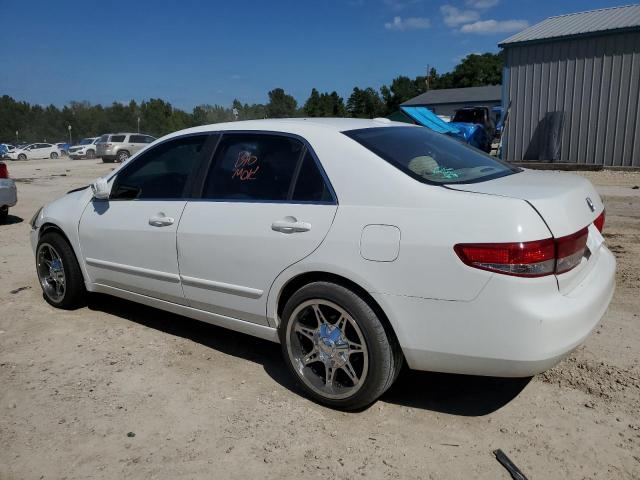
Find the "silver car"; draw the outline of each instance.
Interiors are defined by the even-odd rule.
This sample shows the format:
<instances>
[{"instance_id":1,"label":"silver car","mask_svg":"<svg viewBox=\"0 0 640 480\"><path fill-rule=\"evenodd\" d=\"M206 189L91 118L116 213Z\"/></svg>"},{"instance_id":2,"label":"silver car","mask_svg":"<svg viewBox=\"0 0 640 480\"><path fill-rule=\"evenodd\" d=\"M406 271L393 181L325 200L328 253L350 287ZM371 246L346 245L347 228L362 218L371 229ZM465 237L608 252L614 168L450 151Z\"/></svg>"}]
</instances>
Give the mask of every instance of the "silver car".
<instances>
[{"instance_id":1,"label":"silver car","mask_svg":"<svg viewBox=\"0 0 640 480\"><path fill-rule=\"evenodd\" d=\"M0 224L5 222L8 216L9 208L15 206L17 202L17 189L14 180L10 178L7 166L5 163L0 161Z\"/></svg>"},{"instance_id":2,"label":"silver car","mask_svg":"<svg viewBox=\"0 0 640 480\"><path fill-rule=\"evenodd\" d=\"M115 133L102 135L96 144L96 155L102 158L104 163L119 162L124 162L131 156L157 139L148 135L133 133Z\"/></svg>"}]
</instances>

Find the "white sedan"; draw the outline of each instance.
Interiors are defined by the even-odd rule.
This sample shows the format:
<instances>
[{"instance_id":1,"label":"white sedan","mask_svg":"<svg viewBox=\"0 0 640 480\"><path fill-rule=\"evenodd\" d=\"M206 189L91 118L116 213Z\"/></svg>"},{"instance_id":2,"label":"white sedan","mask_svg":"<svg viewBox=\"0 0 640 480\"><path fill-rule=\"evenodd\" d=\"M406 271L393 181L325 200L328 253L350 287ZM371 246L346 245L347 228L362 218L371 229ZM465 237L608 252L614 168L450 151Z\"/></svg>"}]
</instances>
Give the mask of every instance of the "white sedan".
<instances>
[{"instance_id":1,"label":"white sedan","mask_svg":"<svg viewBox=\"0 0 640 480\"><path fill-rule=\"evenodd\" d=\"M16 148L13 152L9 152L9 158L13 160L43 159L48 158L55 159L61 156L61 150L55 145L47 143L34 143L28 145L23 148Z\"/></svg>"},{"instance_id":2,"label":"white sedan","mask_svg":"<svg viewBox=\"0 0 640 480\"><path fill-rule=\"evenodd\" d=\"M172 134L158 140L90 188L76 190L42 208L32 219L31 239L45 300L57 308L80 307L87 292L106 293L280 343L286 363L306 393L319 402L341 409L359 408L373 402L392 385L404 362L412 369L496 376L529 376L548 369L581 344L602 318L614 292L615 259L603 242L604 207L591 182L571 174L540 172L516 168L426 128L380 120L340 119L287 119L238 122L197 127Z\"/></svg>"}]
</instances>

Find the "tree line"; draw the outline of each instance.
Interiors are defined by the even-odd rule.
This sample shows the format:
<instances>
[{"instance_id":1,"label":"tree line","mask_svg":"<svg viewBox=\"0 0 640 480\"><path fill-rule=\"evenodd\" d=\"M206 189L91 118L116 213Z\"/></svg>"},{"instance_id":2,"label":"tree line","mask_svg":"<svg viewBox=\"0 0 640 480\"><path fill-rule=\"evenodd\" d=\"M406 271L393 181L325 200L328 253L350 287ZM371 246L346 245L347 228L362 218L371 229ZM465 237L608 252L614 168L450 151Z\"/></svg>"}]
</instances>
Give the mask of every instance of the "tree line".
<instances>
[{"instance_id":1,"label":"tree line","mask_svg":"<svg viewBox=\"0 0 640 480\"><path fill-rule=\"evenodd\" d=\"M194 107L190 113L174 107L163 99L149 99L139 103L133 100L126 104L114 102L109 106L93 105L88 102L73 101L61 108L51 105L45 107L17 101L6 95L0 97L0 142L15 143L17 131L19 141L69 141L69 125L73 141L109 132L136 131L139 123L141 131L158 137L174 131L193 126L237 120L295 117L342 117L371 118L388 116L397 111L400 104L430 89L455 88L500 84L503 64L502 53L469 54L450 72L440 74L432 67L426 75L413 78L398 76L389 84L377 89L370 87L354 87L346 102L335 92L321 92L313 88L308 99L301 105L281 88L270 90L267 104L253 104L243 103L236 99L229 107L205 104Z\"/></svg>"}]
</instances>

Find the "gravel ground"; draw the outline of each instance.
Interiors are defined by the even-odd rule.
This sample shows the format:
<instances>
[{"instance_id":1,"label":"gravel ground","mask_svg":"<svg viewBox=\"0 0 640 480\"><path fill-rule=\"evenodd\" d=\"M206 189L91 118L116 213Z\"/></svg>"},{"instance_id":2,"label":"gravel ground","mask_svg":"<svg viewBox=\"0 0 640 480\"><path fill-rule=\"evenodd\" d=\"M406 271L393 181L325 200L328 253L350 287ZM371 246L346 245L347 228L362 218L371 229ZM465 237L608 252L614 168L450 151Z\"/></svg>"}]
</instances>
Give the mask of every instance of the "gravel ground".
<instances>
[{"instance_id":1,"label":"gravel ground","mask_svg":"<svg viewBox=\"0 0 640 480\"><path fill-rule=\"evenodd\" d=\"M497 379L404 371L394 387L370 408L354 414L328 410L300 396L284 368L278 345L103 295L92 297L88 307L70 313L49 307L41 297L28 240L28 221L38 206L114 168L94 161L45 160L9 163L10 174L18 181L19 203L10 213L9 224L0 226L0 479L77 478L295 478L510 478L491 453L501 447L530 479L613 479L640 478L640 234L639 172L589 172L584 174L601 189L607 208L606 240L618 259L617 292L600 326L581 348L553 369L532 379Z\"/></svg>"}]
</instances>

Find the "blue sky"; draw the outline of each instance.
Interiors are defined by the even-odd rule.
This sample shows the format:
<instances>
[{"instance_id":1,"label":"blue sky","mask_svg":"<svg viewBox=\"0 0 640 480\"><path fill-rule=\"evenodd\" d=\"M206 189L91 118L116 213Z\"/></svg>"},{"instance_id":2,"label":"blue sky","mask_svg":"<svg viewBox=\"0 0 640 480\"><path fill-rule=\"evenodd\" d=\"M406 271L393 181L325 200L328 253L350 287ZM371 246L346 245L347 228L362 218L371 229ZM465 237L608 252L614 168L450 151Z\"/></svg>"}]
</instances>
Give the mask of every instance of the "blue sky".
<instances>
[{"instance_id":1,"label":"blue sky","mask_svg":"<svg viewBox=\"0 0 640 480\"><path fill-rule=\"evenodd\" d=\"M3 20L0 32L0 93L33 103L63 105L74 99L106 104L160 97L185 110L202 103L229 105L235 97L244 102L265 102L267 90L280 86L303 103L313 86L321 91L337 90L346 99L354 86L377 88L399 74L414 76L424 73L428 64L441 72L450 70L465 54L498 50L497 43L520 29L554 15L619 5L625 2L582 0L323 0L261 1L257 0L201 1L120 1L63 0L59 1L0 0L0 15Z\"/></svg>"}]
</instances>

